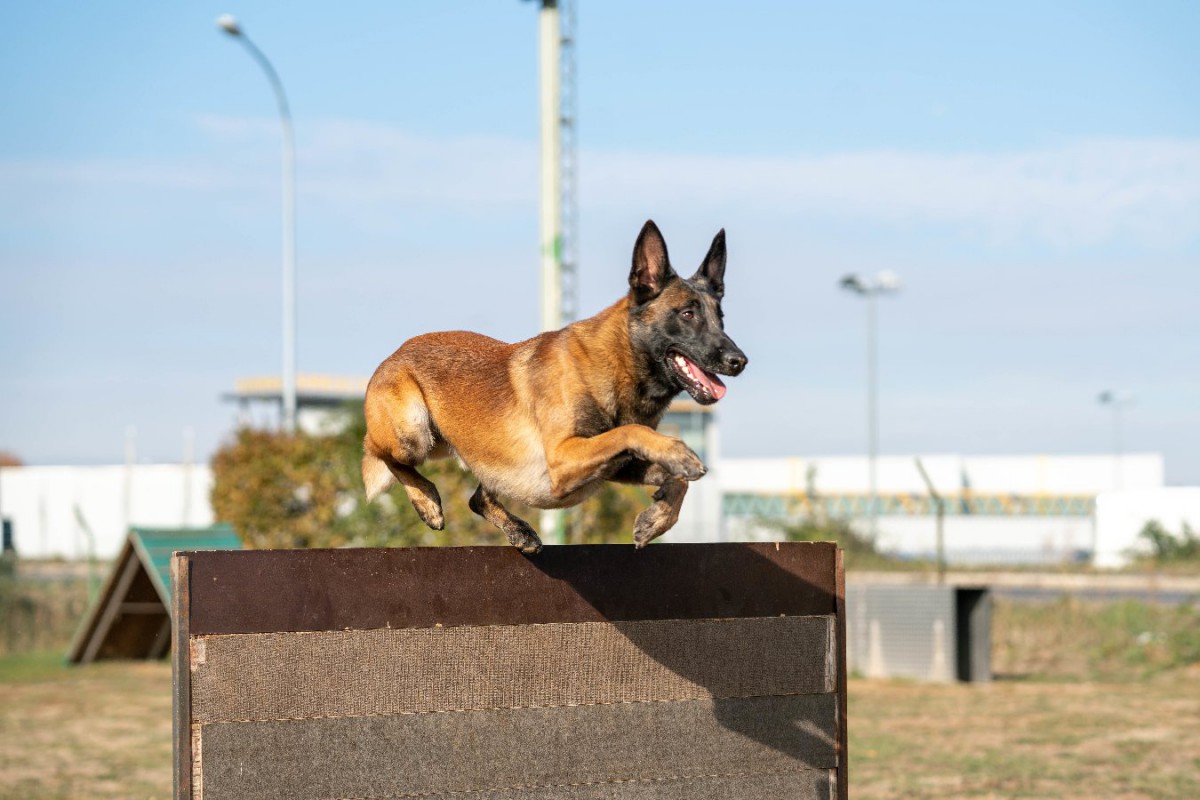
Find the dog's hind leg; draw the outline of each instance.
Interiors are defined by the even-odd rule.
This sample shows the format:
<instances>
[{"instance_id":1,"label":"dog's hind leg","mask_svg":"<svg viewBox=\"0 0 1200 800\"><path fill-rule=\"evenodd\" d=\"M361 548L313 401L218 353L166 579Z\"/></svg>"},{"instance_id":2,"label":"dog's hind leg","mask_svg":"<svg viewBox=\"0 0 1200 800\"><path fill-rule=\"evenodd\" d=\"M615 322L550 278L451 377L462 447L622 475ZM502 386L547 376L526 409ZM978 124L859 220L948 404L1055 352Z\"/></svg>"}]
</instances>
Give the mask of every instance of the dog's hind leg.
<instances>
[{"instance_id":1,"label":"dog's hind leg","mask_svg":"<svg viewBox=\"0 0 1200 800\"><path fill-rule=\"evenodd\" d=\"M365 411L367 434L364 440L363 479L369 501L390 487L393 478L403 486L409 499L420 517L430 528L441 531L444 527L444 516L439 493L434 484L414 469L430 457L437 457L440 441L418 386L406 372L398 370L389 375L390 382L374 392L369 386Z\"/></svg>"},{"instance_id":2,"label":"dog's hind leg","mask_svg":"<svg viewBox=\"0 0 1200 800\"><path fill-rule=\"evenodd\" d=\"M682 503L688 489L688 483L680 478L672 477L664 481L653 496L655 502L640 513L635 521L633 536L636 548L641 548L673 527L678 520Z\"/></svg>"},{"instance_id":3,"label":"dog's hind leg","mask_svg":"<svg viewBox=\"0 0 1200 800\"><path fill-rule=\"evenodd\" d=\"M395 482L395 478L384 460L368 451L364 453L362 461L362 477L365 490L366 499L368 503L372 502L390 488Z\"/></svg>"},{"instance_id":4,"label":"dog's hind leg","mask_svg":"<svg viewBox=\"0 0 1200 800\"><path fill-rule=\"evenodd\" d=\"M534 554L542 550L542 544L536 533L529 524L512 514L500 504L495 496L480 485L469 500L471 510L503 531L511 544L519 549L522 553Z\"/></svg>"},{"instance_id":5,"label":"dog's hind leg","mask_svg":"<svg viewBox=\"0 0 1200 800\"><path fill-rule=\"evenodd\" d=\"M672 475L660 465L636 459L609 479L615 482L659 486L653 497L654 503L641 512L635 520L633 535L635 546L640 549L672 528L678 520L682 503L688 489L687 481Z\"/></svg>"},{"instance_id":6,"label":"dog's hind leg","mask_svg":"<svg viewBox=\"0 0 1200 800\"><path fill-rule=\"evenodd\" d=\"M439 493L435 485L421 475L411 466L399 463L387 457L380 457L367 450L362 461L362 472L367 501L371 502L397 482L404 486L407 495L421 519L432 529L441 531L444 527L444 517Z\"/></svg>"},{"instance_id":7,"label":"dog's hind leg","mask_svg":"<svg viewBox=\"0 0 1200 800\"><path fill-rule=\"evenodd\" d=\"M442 530L444 526L444 518L440 495L435 485L419 473L411 466L393 462L388 464L388 468L399 483L404 486L407 495L418 514L428 527L434 530Z\"/></svg>"}]
</instances>

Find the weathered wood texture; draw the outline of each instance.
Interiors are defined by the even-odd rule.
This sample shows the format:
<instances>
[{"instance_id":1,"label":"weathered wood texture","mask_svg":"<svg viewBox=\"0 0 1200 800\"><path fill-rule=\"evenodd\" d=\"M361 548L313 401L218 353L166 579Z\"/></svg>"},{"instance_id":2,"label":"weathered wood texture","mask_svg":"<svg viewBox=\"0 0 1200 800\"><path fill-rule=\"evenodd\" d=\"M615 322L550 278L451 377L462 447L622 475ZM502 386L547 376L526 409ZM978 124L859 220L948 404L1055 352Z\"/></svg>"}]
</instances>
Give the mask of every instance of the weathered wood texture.
<instances>
[{"instance_id":1,"label":"weathered wood texture","mask_svg":"<svg viewBox=\"0 0 1200 800\"><path fill-rule=\"evenodd\" d=\"M552 547L531 558L502 547L179 554L176 565L177 798L365 798L369 797L540 798L825 798L845 796L845 672L839 552L831 544L656 545L640 552L627 547Z\"/></svg>"}]
</instances>

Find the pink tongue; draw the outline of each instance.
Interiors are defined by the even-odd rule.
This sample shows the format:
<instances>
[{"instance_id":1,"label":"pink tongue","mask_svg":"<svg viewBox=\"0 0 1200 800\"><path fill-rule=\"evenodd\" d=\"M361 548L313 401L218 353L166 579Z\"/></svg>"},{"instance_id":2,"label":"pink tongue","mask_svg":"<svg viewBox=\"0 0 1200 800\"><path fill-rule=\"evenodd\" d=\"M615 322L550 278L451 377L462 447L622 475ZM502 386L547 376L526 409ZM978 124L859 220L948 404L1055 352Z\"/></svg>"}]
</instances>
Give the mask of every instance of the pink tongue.
<instances>
[{"instance_id":1,"label":"pink tongue","mask_svg":"<svg viewBox=\"0 0 1200 800\"><path fill-rule=\"evenodd\" d=\"M691 368L692 375L703 385L716 400L722 399L726 393L726 387L720 379L715 375L707 372L701 368L685 356L684 359Z\"/></svg>"}]
</instances>

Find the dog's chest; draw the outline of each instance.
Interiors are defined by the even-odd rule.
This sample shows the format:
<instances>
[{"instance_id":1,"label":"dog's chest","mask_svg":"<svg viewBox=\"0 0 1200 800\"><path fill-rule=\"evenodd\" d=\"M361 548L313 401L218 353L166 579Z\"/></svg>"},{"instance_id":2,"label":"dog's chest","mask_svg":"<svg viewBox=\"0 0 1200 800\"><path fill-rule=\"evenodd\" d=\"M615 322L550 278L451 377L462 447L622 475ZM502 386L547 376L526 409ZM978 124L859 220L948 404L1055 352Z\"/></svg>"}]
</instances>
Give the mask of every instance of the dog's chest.
<instances>
[{"instance_id":1,"label":"dog's chest","mask_svg":"<svg viewBox=\"0 0 1200 800\"><path fill-rule=\"evenodd\" d=\"M635 398L631 401L621 402L615 398L603 403L592 397L585 397L580 400L572 411L574 432L578 437L592 437L621 426L633 424L656 428L665 410L665 404L660 402L649 402L642 398Z\"/></svg>"}]
</instances>

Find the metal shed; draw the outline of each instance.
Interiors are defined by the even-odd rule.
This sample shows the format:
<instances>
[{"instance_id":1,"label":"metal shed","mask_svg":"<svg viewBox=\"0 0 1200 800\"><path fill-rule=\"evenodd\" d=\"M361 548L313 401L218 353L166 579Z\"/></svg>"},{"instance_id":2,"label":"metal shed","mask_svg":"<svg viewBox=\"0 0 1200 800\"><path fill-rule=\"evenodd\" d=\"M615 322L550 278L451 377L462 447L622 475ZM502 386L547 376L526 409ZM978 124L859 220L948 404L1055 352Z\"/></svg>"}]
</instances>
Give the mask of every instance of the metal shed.
<instances>
[{"instance_id":1,"label":"metal shed","mask_svg":"<svg viewBox=\"0 0 1200 800\"><path fill-rule=\"evenodd\" d=\"M859 584L847 586L847 655L850 670L871 678L901 677L934 682L986 682L991 680L991 593L988 587Z\"/></svg>"},{"instance_id":2,"label":"metal shed","mask_svg":"<svg viewBox=\"0 0 1200 800\"><path fill-rule=\"evenodd\" d=\"M220 524L211 527L174 529L132 528L98 596L86 614L67 655L68 663L82 664L105 659L154 659L166 656L171 644L171 597L170 560L174 552L184 550L242 550L242 543L230 525Z\"/></svg>"}]
</instances>

